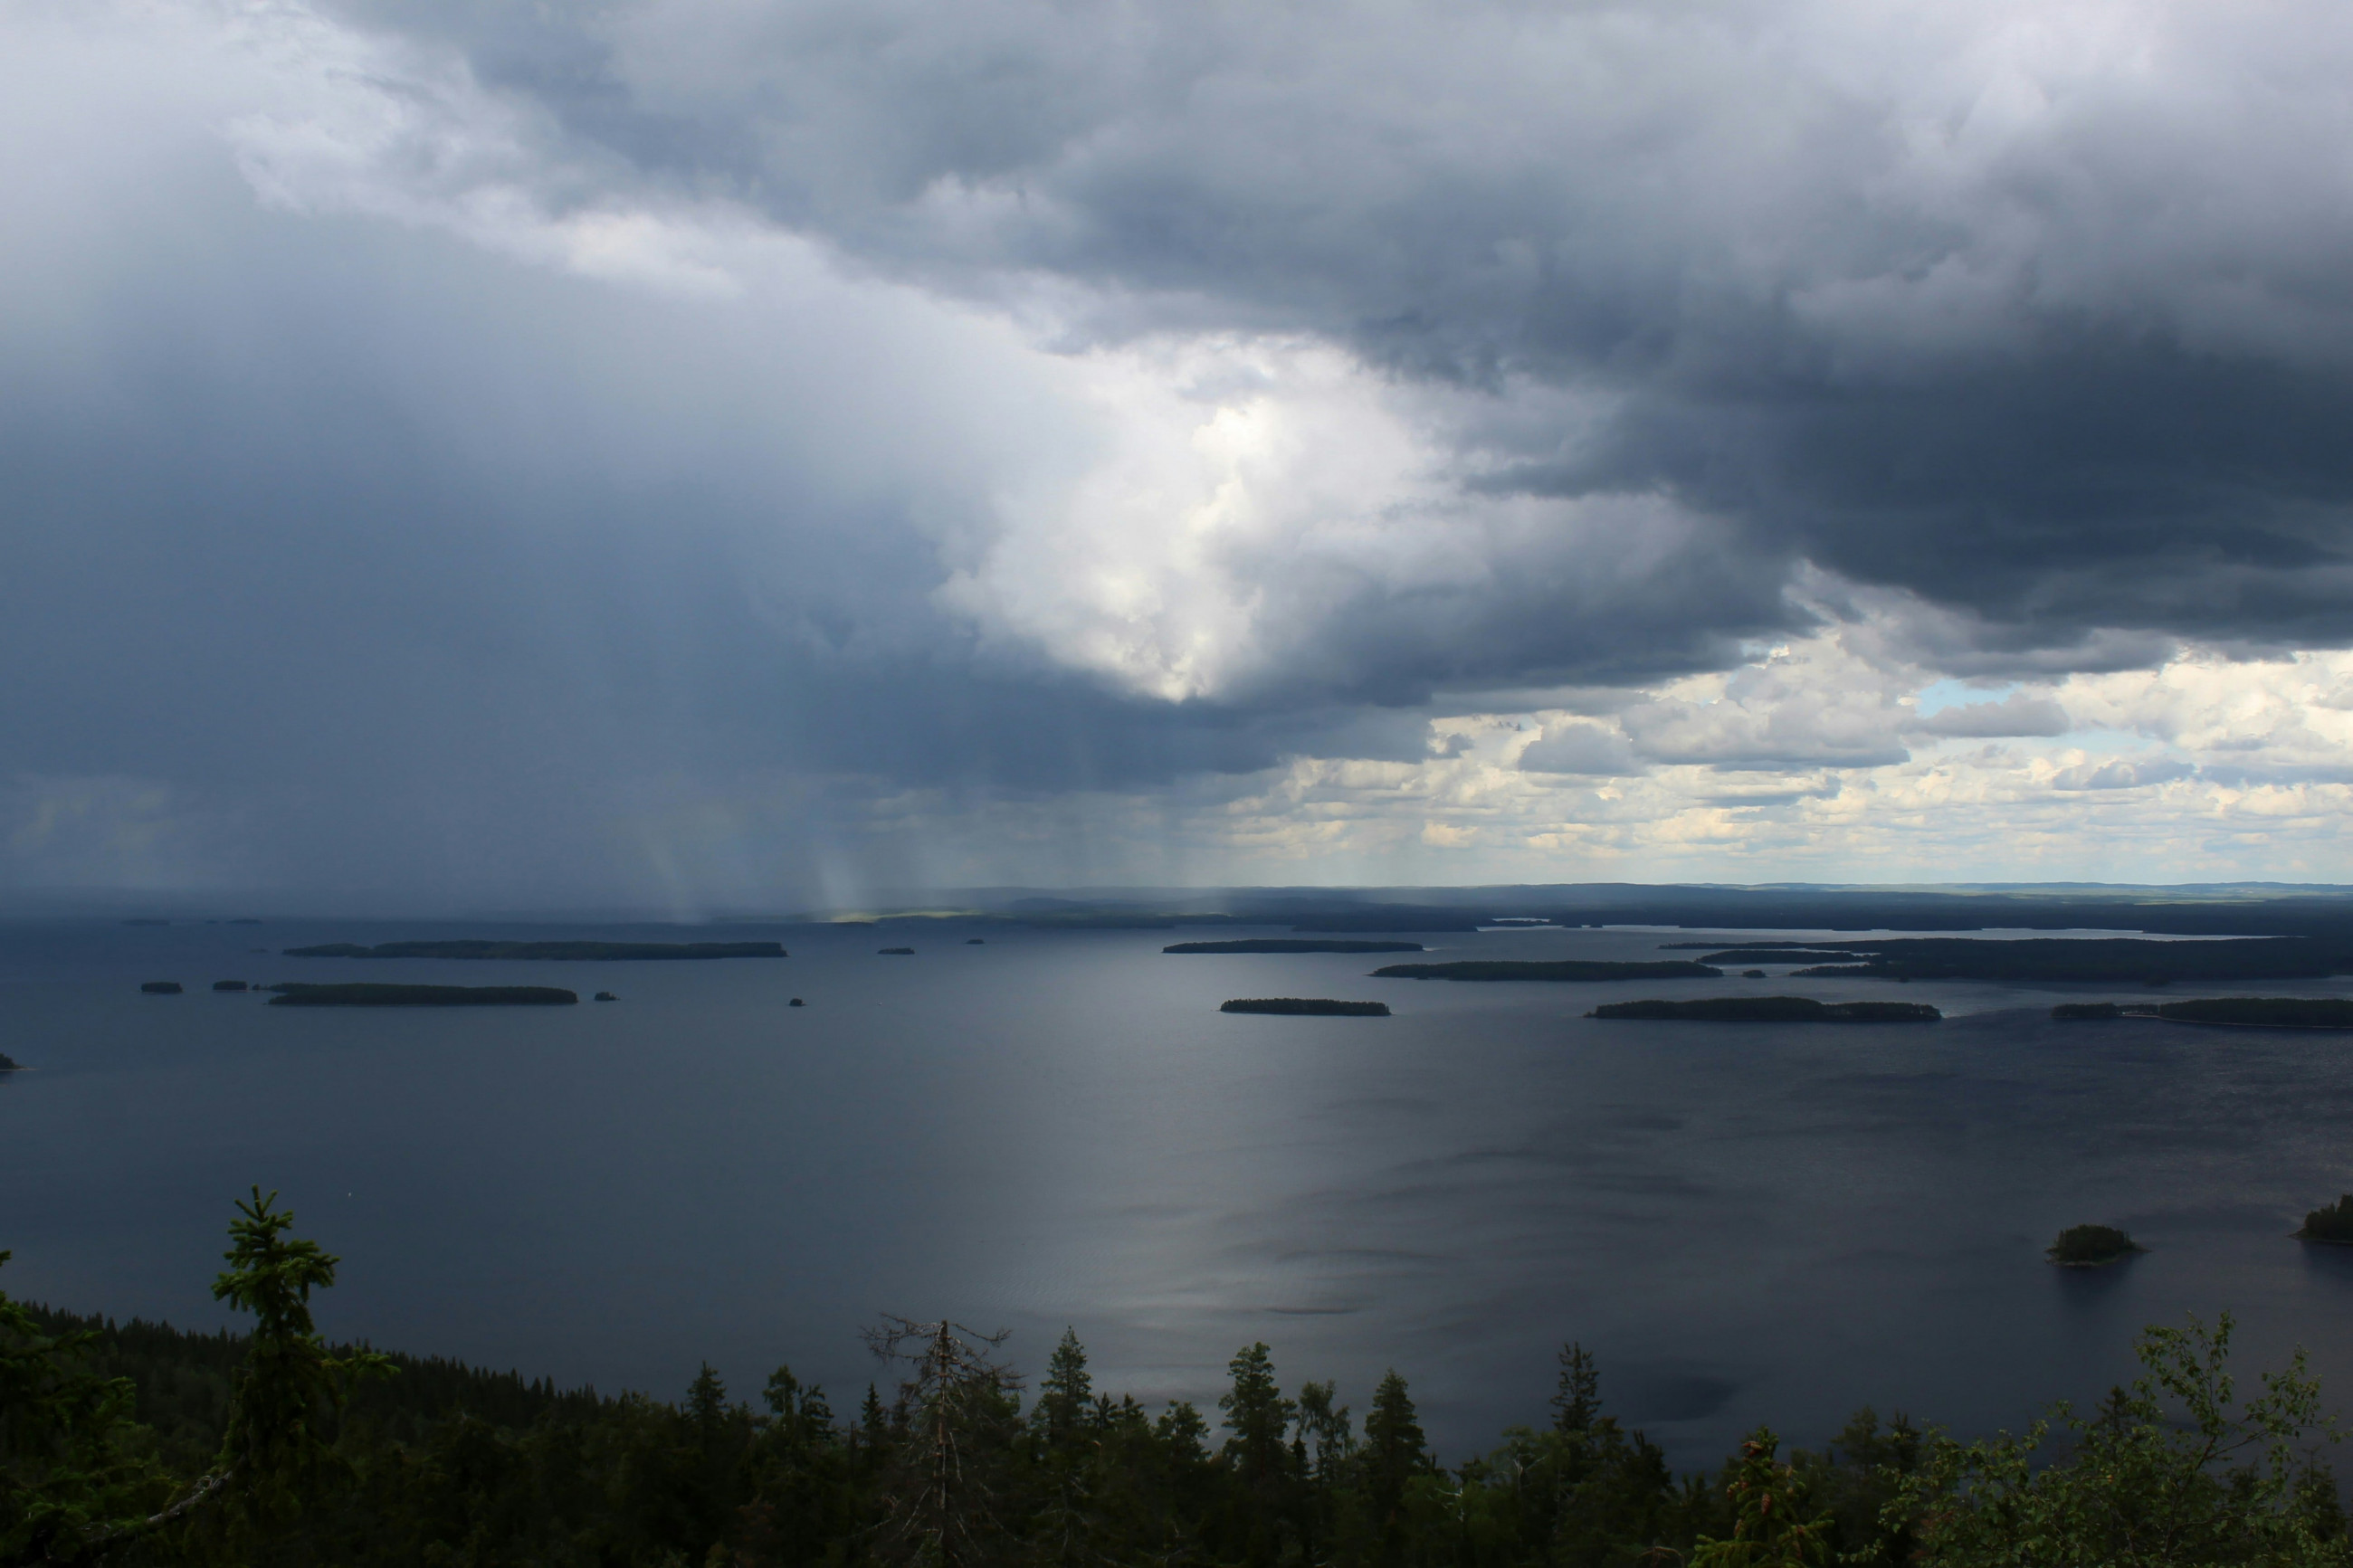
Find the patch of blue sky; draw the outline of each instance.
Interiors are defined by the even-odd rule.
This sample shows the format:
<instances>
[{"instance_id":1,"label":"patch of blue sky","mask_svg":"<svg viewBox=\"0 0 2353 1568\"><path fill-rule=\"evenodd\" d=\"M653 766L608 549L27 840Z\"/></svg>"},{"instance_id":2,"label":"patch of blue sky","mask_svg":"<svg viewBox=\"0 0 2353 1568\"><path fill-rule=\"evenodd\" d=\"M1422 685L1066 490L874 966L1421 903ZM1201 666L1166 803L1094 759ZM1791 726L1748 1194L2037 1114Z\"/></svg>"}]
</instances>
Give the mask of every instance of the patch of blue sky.
<instances>
[{"instance_id":1,"label":"patch of blue sky","mask_svg":"<svg viewBox=\"0 0 2353 1568\"><path fill-rule=\"evenodd\" d=\"M2002 700L2020 689L2017 681L1990 686L1975 685L1961 679L1947 678L1939 679L1922 689L1915 698L1916 709L1921 717L1926 717L1949 708L1970 706Z\"/></svg>"}]
</instances>

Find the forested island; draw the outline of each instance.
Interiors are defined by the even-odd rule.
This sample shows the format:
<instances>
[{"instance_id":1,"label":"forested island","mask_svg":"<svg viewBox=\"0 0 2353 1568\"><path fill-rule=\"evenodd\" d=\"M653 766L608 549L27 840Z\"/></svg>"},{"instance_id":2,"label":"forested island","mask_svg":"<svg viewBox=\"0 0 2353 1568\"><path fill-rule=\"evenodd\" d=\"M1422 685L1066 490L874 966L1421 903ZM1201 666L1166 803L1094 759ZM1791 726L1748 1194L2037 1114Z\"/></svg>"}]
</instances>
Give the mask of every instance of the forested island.
<instances>
[{"instance_id":1,"label":"forested island","mask_svg":"<svg viewBox=\"0 0 2353 1568\"><path fill-rule=\"evenodd\" d=\"M1942 937L1846 941L1817 947L1782 942L1731 944L1705 953L1704 963L1732 964L1769 962L1811 964L1795 973L1800 977L2168 984L2177 981L2222 982L2314 978L2353 973L2353 943L2302 938L2255 938L2222 941L2163 941L2134 938L1983 940Z\"/></svg>"},{"instance_id":2,"label":"forested island","mask_svg":"<svg viewBox=\"0 0 2353 1568\"><path fill-rule=\"evenodd\" d=\"M2337 1245L2353 1245L2353 1194L2342 1194L2337 1204L2307 1212L2303 1226L2293 1235L2298 1239Z\"/></svg>"},{"instance_id":3,"label":"forested island","mask_svg":"<svg viewBox=\"0 0 2353 1568\"><path fill-rule=\"evenodd\" d=\"M5 1072L20 1070L20 1065L5 1053L0 1053L0 1072Z\"/></svg>"},{"instance_id":4,"label":"forested island","mask_svg":"<svg viewBox=\"0 0 2353 1568\"><path fill-rule=\"evenodd\" d=\"M2079 1225L2062 1231L2045 1255L2054 1265L2073 1268L2092 1268L2107 1266L2145 1251L2124 1230L2102 1225Z\"/></svg>"},{"instance_id":5,"label":"forested island","mask_svg":"<svg viewBox=\"0 0 2353 1568\"><path fill-rule=\"evenodd\" d=\"M180 994L184 993L184 986L176 981L153 981L141 984L142 994Z\"/></svg>"},{"instance_id":6,"label":"forested island","mask_svg":"<svg viewBox=\"0 0 2353 1568\"><path fill-rule=\"evenodd\" d=\"M1331 1016L1391 1016L1389 1006L1383 1003L1299 998L1230 999L1221 1005L1222 1013Z\"/></svg>"},{"instance_id":7,"label":"forested island","mask_svg":"<svg viewBox=\"0 0 2353 1568\"><path fill-rule=\"evenodd\" d=\"M2000 1563L2344 1563L2347 1525L2320 1436L2320 1389L2298 1362L2242 1404L2228 1391L2231 1321L2147 1330L2137 1342L2141 1374L2081 1415L2058 1411L2050 1431L1971 1442L1862 1409L1819 1449L1790 1448L1762 1426L1713 1474L1673 1475L1659 1447L1610 1414L1595 1357L1570 1342L1492 1449L1446 1464L1430 1450L1406 1377L1388 1370L1358 1417L1334 1382L1282 1386L1271 1347L1253 1342L1234 1352L1214 1406L1143 1401L1097 1386L1081 1338L1066 1331L1033 1384L1014 1366L1004 1336L885 1315L867 1333L878 1377L839 1402L779 1364L751 1401L734 1397L707 1364L675 1405L322 1341L311 1312L340 1261L291 1232L292 1215L259 1193L240 1208L215 1294L253 1320L249 1334L182 1332L157 1323L68 1315L0 1299L0 1363L9 1422L0 1439L0 1563L295 1568L723 1566L727 1568L965 1568L1123 1564L1244 1568L1800 1568L1836 1563L1953 1568Z\"/></svg>"},{"instance_id":8,"label":"forested island","mask_svg":"<svg viewBox=\"0 0 2353 1568\"><path fill-rule=\"evenodd\" d=\"M2155 1008L2155 1016L2174 1022L2263 1027L2331 1030L2353 1029L2353 998L2319 998L2227 997L2168 1002Z\"/></svg>"},{"instance_id":9,"label":"forested island","mask_svg":"<svg viewBox=\"0 0 2353 1568\"><path fill-rule=\"evenodd\" d=\"M1644 1000L1599 1005L1586 1016L1599 1019L1698 1021L1706 1022L1842 1023L1930 1022L1942 1020L1940 1009L1924 1004L1871 1001L1830 1003L1797 996L1715 997L1682 1001Z\"/></svg>"},{"instance_id":10,"label":"forested island","mask_svg":"<svg viewBox=\"0 0 2353 1568\"><path fill-rule=\"evenodd\" d=\"M1425 952L1424 945L1417 942L1328 939L1277 939L1270 938L1187 942L1166 945L1163 953L1185 954L1369 953Z\"/></svg>"},{"instance_id":11,"label":"forested island","mask_svg":"<svg viewBox=\"0 0 2353 1568\"><path fill-rule=\"evenodd\" d=\"M577 994L566 989L539 986L465 986L364 983L342 984L287 984L271 986L270 1006L441 1006L577 1005Z\"/></svg>"},{"instance_id":12,"label":"forested island","mask_svg":"<svg viewBox=\"0 0 2353 1568\"><path fill-rule=\"evenodd\" d=\"M396 942L371 946L351 943L332 943L286 949L285 956L375 959L418 958L468 960L565 961L712 960L738 958L782 958L789 954L775 942L657 942L584 941L523 942L455 940Z\"/></svg>"},{"instance_id":13,"label":"forested island","mask_svg":"<svg viewBox=\"0 0 2353 1568\"><path fill-rule=\"evenodd\" d=\"M1721 978L1721 969L1689 961L1630 962L1573 961L1462 961L1447 963L1389 965L1372 972L1372 977L1481 982L1528 981L1577 983L1682 978Z\"/></svg>"}]
</instances>

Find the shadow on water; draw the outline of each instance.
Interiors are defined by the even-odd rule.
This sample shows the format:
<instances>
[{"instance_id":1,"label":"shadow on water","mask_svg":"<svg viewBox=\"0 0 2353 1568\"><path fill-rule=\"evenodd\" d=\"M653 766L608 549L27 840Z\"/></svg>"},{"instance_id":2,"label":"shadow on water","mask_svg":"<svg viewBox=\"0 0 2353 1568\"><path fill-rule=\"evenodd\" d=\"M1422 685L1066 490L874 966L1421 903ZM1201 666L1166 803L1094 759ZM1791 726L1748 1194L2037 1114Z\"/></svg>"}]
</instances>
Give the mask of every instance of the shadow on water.
<instances>
[{"instance_id":1,"label":"shadow on water","mask_svg":"<svg viewBox=\"0 0 2353 1568\"><path fill-rule=\"evenodd\" d=\"M1701 1419L1716 1414L1740 1391L1738 1383L1718 1374L1684 1366L1655 1363L1630 1367L1618 1382L1620 1396L1629 1418L1635 1422L1671 1423Z\"/></svg>"},{"instance_id":2,"label":"shadow on water","mask_svg":"<svg viewBox=\"0 0 2353 1568\"><path fill-rule=\"evenodd\" d=\"M2297 1240L2294 1243L2301 1256L2302 1266L2308 1278L2336 1284L2353 1284L2353 1245Z\"/></svg>"},{"instance_id":3,"label":"shadow on water","mask_svg":"<svg viewBox=\"0 0 2353 1568\"><path fill-rule=\"evenodd\" d=\"M2122 1313L2134 1293L2128 1289L2132 1276L2147 1254L2136 1254L2118 1261L2094 1268L2046 1266L2054 1281L2054 1289L2063 1310L2084 1320L2102 1321Z\"/></svg>"}]
</instances>

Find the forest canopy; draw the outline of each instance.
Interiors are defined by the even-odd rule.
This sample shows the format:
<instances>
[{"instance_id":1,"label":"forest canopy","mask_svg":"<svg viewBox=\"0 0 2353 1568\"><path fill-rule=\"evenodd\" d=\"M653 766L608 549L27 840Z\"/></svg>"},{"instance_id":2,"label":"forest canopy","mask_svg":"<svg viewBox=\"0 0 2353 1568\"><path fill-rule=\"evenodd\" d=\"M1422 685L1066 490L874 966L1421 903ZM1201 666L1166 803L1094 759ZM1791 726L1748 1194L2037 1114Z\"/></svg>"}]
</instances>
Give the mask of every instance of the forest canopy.
<instances>
[{"instance_id":1,"label":"forest canopy","mask_svg":"<svg viewBox=\"0 0 2353 1568\"><path fill-rule=\"evenodd\" d=\"M1786 1568L1795 1564L2350 1563L2335 1480L2307 1439L2326 1433L2317 1388L2299 1359L2240 1400L2227 1373L2232 1321L2147 1330L2137 1344L2143 1373L2084 1415L2060 1405L2021 1430L1972 1442L1862 1409L1820 1450L1791 1449L1759 1427L1714 1476L1672 1474L1658 1447L1608 1412L1596 1358L1577 1343L1562 1347L1552 1388L1529 1390L1532 1424L1508 1428L1489 1451L1446 1465L1431 1451L1406 1378L1387 1370L1358 1417L1331 1382L1283 1388L1269 1345L1240 1347L1213 1412L1179 1400L1155 1409L1097 1386L1077 1333L1065 1331L1033 1386L1008 1358L1006 1337L950 1321L884 1317L868 1334L877 1376L843 1408L782 1365L747 1402L706 1365L677 1402L554 1387L442 1362L326 1345L311 1321L311 1296L333 1285L339 1260L292 1234L293 1215L258 1192L239 1205L215 1295L251 1319L241 1336L77 1317L0 1299L0 1563L733 1565L736 1568L1138 1563L1269 1568L1581 1568L1681 1563L1698 1568Z\"/></svg>"}]
</instances>

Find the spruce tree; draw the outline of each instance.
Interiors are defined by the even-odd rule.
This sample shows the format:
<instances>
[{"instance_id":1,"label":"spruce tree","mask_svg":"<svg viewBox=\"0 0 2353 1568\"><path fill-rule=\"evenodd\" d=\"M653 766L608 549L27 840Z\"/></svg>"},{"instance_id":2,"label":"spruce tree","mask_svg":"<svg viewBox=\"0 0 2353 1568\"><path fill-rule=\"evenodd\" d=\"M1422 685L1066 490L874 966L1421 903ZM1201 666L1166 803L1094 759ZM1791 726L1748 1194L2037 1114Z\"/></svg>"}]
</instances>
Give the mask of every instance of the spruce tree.
<instances>
[{"instance_id":1,"label":"spruce tree","mask_svg":"<svg viewBox=\"0 0 2353 1568\"><path fill-rule=\"evenodd\" d=\"M1408 1484L1415 1478L1435 1468L1427 1452L1427 1443L1405 1380L1392 1368L1379 1384L1365 1424L1365 1439L1361 1458L1375 1518L1387 1531L1395 1530Z\"/></svg>"},{"instance_id":2,"label":"spruce tree","mask_svg":"<svg viewBox=\"0 0 2353 1568\"><path fill-rule=\"evenodd\" d=\"M1598 1395L1598 1371L1593 1355L1573 1342L1563 1345L1558 1356L1559 1371L1556 1390L1550 1402L1556 1430L1565 1434L1589 1432L1600 1412L1600 1404Z\"/></svg>"},{"instance_id":3,"label":"spruce tree","mask_svg":"<svg viewBox=\"0 0 2353 1568\"><path fill-rule=\"evenodd\" d=\"M1089 1418L1092 1387L1084 1350L1072 1329L1068 1327L1050 1358L1047 1373L1039 1384L1039 1397L1032 1414L1032 1424L1050 1447L1067 1443Z\"/></svg>"},{"instance_id":4,"label":"spruce tree","mask_svg":"<svg viewBox=\"0 0 2353 1568\"><path fill-rule=\"evenodd\" d=\"M1219 1404L1230 1435L1219 1457L1235 1487L1234 1544L1247 1563L1272 1563L1282 1552L1292 1498L1292 1454L1285 1437L1296 1410L1277 1385L1268 1346L1260 1342L1239 1352L1229 1364L1233 1384Z\"/></svg>"}]
</instances>

